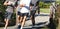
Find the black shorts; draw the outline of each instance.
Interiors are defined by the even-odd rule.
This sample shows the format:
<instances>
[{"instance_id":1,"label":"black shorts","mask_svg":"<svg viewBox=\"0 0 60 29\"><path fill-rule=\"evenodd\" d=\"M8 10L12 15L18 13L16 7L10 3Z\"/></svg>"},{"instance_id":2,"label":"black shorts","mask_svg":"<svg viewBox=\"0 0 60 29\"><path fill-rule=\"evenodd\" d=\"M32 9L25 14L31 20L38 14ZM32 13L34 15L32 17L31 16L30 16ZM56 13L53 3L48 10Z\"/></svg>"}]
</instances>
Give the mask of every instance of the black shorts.
<instances>
[{"instance_id":1,"label":"black shorts","mask_svg":"<svg viewBox=\"0 0 60 29\"><path fill-rule=\"evenodd\" d=\"M30 16L31 16L35 15L36 11L37 10L34 10L30 12Z\"/></svg>"},{"instance_id":2,"label":"black shorts","mask_svg":"<svg viewBox=\"0 0 60 29\"><path fill-rule=\"evenodd\" d=\"M29 14L27 13L22 13L18 11L18 15L21 16L27 16Z\"/></svg>"},{"instance_id":3,"label":"black shorts","mask_svg":"<svg viewBox=\"0 0 60 29\"><path fill-rule=\"evenodd\" d=\"M34 10L30 12L30 18L32 15L32 18L34 21L35 17L36 10Z\"/></svg>"},{"instance_id":4,"label":"black shorts","mask_svg":"<svg viewBox=\"0 0 60 29\"><path fill-rule=\"evenodd\" d=\"M28 15L28 13L21 13L22 18L23 17Z\"/></svg>"},{"instance_id":5,"label":"black shorts","mask_svg":"<svg viewBox=\"0 0 60 29\"><path fill-rule=\"evenodd\" d=\"M17 15L21 15L21 14L18 10Z\"/></svg>"}]
</instances>

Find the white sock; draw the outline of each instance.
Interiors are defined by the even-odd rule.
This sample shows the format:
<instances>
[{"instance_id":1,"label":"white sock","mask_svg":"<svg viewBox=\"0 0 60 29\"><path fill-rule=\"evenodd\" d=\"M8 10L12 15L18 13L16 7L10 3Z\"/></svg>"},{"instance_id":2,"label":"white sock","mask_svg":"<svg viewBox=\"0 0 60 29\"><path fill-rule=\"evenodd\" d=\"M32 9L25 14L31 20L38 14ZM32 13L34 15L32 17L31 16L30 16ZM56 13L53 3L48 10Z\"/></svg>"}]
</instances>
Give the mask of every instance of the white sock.
<instances>
[{"instance_id":1,"label":"white sock","mask_svg":"<svg viewBox=\"0 0 60 29\"><path fill-rule=\"evenodd\" d=\"M22 29L23 29L23 27L19 28Z\"/></svg>"},{"instance_id":2,"label":"white sock","mask_svg":"<svg viewBox=\"0 0 60 29\"><path fill-rule=\"evenodd\" d=\"M14 27L18 27L20 24L19 23Z\"/></svg>"},{"instance_id":3,"label":"white sock","mask_svg":"<svg viewBox=\"0 0 60 29\"><path fill-rule=\"evenodd\" d=\"M18 25L20 25L19 22Z\"/></svg>"},{"instance_id":4,"label":"white sock","mask_svg":"<svg viewBox=\"0 0 60 29\"><path fill-rule=\"evenodd\" d=\"M5 27L4 29L6 29Z\"/></svg>"}]
</instances>

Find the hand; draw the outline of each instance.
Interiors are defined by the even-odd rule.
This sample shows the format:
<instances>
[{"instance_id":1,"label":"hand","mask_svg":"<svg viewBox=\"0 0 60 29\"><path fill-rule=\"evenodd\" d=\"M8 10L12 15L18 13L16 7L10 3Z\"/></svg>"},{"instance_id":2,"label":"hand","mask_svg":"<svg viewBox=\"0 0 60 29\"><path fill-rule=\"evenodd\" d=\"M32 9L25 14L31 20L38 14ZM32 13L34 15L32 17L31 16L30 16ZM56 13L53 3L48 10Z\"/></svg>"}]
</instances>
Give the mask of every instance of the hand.
<instances>
[{"instance_id":1,"label":"hand","mask_svg":"<svg viewBox=\"0 0 60 29\"><path fill-rule=\"evenodd\" d=\"M11 5L12 2L10 1L6 4Z\"/></svg>"},{"instance_id":2,"label":"hand","mask_svg":"<svg viewBox=\"0 0 60 29\"><path fill-rule=\"evenodd\" d=\"M5 0L4 5L7 5L7 1L6 2Z\"/></svg>"},{"instance_id":3,"label":"hand","mask_svg":"<svg viewBox=\"0 0 60 29\"><path fill-rule=\"evenodd\" d=\"M24 4L20 4L20 7L24 7L26 5Z\"/></svg>"},{"instance_id":4,"label":"hand","mask_svg":"<svg viewBox=\"0 0 60 29\"><path fill-rule=\"evenodd\" d=\"M32 6L30 6L30 12L32 10Z\"/></svg>"}]
</instances>

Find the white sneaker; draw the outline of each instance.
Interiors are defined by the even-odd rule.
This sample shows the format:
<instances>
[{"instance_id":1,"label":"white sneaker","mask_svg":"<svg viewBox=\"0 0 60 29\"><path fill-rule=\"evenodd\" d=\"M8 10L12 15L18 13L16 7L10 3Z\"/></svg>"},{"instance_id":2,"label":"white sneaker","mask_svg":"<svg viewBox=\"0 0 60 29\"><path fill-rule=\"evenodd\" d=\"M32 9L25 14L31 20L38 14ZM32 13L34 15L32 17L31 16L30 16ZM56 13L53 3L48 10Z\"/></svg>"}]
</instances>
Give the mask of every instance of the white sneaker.
<instances>
[{"instance_id":1,"label":"white sneaker","mask_svg":"<svg viewBox=\"0 0 60 29\"><path fill-rule=\"evenodd\" d=\"M5 27L4 29L6 29Z\"/></svg>"}]
</instances>

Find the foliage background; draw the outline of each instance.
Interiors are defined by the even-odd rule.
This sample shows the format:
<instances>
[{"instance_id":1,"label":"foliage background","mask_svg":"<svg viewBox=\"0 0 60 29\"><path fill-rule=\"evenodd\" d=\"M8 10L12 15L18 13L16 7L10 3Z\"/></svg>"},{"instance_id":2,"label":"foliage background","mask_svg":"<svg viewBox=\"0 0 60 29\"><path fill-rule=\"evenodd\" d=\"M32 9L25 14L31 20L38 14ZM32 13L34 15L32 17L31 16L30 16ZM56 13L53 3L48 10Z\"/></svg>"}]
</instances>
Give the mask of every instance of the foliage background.
<instances>
[{"instance_id":1,"label":"foliage background","mask_svg":"<svg viewBox=\"0 0 60 29\"><path fill-rule=\"evenodd\" d=\"M0 0L0 26L4 26L5 25L4 18L5 11L7 7L8 6L4 6L3 4L5 0ZM11 21L9 21L9 26L14 25L15 25L15 16L16 16L14 12L11 18Z\"/></svg>"}]
</instances>

